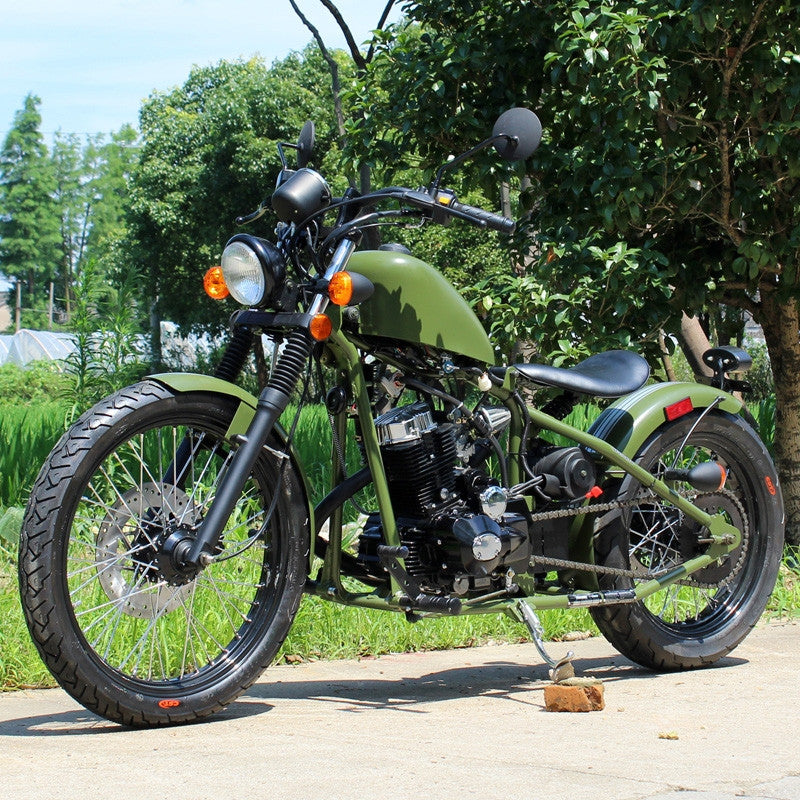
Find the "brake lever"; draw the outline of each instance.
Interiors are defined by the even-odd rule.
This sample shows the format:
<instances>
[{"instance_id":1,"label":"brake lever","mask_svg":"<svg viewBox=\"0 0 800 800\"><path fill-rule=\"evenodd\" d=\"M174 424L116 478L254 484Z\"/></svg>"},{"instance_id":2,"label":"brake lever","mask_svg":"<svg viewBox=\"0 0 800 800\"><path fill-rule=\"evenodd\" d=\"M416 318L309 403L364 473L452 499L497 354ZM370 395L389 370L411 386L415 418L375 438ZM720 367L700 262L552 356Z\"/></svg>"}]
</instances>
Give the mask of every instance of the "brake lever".
<instances>
[{"instance_id":1,"label":"brake lever","mask_svg":"<svg viewBox=\"0 0 800 800\"><path fill-rule=\"evenodd\" d=\"M267 212L267 201L263 202L257 210L249 214L236 217L234 222L238 226L244 226L261 218Z\"/></svg>"}]
</instances>

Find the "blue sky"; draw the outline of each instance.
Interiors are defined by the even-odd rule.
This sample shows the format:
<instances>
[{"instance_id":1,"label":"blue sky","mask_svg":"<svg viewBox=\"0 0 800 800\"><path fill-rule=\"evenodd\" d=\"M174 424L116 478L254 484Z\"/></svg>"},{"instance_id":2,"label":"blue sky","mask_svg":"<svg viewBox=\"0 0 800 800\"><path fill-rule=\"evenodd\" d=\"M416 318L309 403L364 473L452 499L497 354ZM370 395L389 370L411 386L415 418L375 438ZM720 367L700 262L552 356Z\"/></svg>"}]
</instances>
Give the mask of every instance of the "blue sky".
<instances>
[{"instance_id":1,"label":"blue sky","mask_svg":"<svg viewBox=\"0 0 800 800\"><path fill-rule=\"evenodd\" d=\"M164 91L183 83L193 65L210 65L224 59L248 58L258 53L268 63L304 46L313 38L285 0L77 0L0 0L0 140L4 138L29 91L41 97L42 129L49 143L55 130L77 134L110 133L125 123L137 124L140 102L155 90ZM358 42L365 40L378 20L386 0L338 0L337 4ZM329 13L315 0L297 0L299 7L323 35L328 46L344 46L344 40Z\"/></svg>"}]
</instances>

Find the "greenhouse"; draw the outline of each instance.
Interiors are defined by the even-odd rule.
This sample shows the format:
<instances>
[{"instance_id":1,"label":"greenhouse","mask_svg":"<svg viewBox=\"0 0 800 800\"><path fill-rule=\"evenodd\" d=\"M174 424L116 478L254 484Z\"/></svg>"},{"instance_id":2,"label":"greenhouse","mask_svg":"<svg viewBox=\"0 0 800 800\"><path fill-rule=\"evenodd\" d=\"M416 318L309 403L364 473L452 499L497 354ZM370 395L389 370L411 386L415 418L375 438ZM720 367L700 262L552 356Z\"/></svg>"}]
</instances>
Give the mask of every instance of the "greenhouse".
<instances>
[{"instance_id":1,"label":"greenhouse","mask_svg":"<svg viewBox=\"0 0 800 800\"><path fill-rule=\"evenodd\" d=\"M8 361L23 367L35 360L62 360L75 350L74 335L67 333L60 333L48 331L38 331L23 329L12 335L0 335L0 366Z\"/></svg>"}]
</instances>

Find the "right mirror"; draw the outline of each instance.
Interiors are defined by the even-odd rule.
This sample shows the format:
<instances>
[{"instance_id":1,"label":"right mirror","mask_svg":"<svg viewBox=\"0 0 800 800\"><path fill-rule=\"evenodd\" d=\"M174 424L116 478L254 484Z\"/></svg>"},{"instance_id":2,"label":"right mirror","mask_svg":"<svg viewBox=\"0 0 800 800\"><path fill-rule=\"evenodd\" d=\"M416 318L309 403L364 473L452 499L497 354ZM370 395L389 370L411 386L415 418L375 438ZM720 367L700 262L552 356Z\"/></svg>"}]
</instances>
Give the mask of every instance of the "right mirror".
<instances>
[{"instance_id":1,"label":"right mirror","mask_svg":"<svg viewBox=\"0 0 800 800\"><path fill-rule=\"evenodd\" d=\"M505 111L497 120L492 131L492 136L503 136L493 145L502 158L511 161L523 160L527 158L537 149L542 137L542 125L536 114L527 108L517 107Z\"/></svg>"}]
</instances>

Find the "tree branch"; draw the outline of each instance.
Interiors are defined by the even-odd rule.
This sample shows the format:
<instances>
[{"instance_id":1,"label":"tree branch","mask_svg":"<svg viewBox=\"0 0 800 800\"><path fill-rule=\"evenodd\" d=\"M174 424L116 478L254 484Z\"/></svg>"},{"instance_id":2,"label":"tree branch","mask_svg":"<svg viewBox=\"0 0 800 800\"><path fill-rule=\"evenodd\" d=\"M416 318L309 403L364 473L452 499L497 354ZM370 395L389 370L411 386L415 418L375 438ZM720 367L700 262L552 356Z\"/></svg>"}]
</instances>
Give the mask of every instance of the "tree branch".
<instances>
[{"instance_id":1,"label":"tree branch","mask_svg":"<svg viewBox=\"0 0 800 800\"><path fill-rule=\"evenodd\" d=\"M367 62L359 49L349 28L338 9L331 0L320 0L321 4L327 9L334 18L338 25L344 36L354 62L358 70L362 72L366 70ZM290 1L294 7L294 2Z\"/></svg>"},{"instance_id":2,"label":"tree branch","mask_svg":"<svg viewBox=\"0 0 800 800\"><path fill-rule=\"evenodd\" d=\"M339 78L338 64L327 48L318 30L304 15L299 8L294 0L288 0L295 12L303 23L311 32L316 41L321 53L329 68L331 74L332 88L337 126L340 138L344 140L345 134L345 130L343 113L341 101L341 88Z\"/></svg>"},{"instance_id":3,"label":"tree branch","mask_svg":"<svg viewBox=\"0 0 800 800\"><path fill-rule=\"evenodd\" d=\"M376 30L382 30L385 24L391 9L394 6L395 0L388 0L388 1L383 11L376 27ZM366 62L370 63L374 54L375 41L373 36L373 42L371 43L366 56Z\"/></svg>"}]
</instances>

